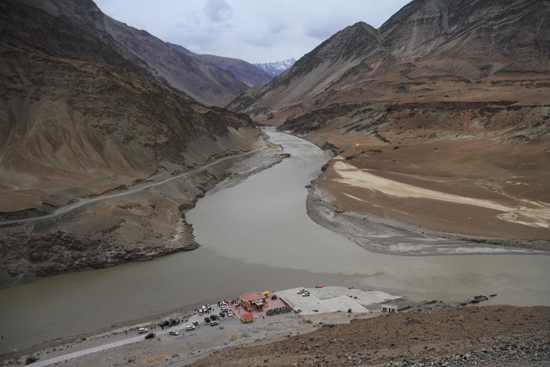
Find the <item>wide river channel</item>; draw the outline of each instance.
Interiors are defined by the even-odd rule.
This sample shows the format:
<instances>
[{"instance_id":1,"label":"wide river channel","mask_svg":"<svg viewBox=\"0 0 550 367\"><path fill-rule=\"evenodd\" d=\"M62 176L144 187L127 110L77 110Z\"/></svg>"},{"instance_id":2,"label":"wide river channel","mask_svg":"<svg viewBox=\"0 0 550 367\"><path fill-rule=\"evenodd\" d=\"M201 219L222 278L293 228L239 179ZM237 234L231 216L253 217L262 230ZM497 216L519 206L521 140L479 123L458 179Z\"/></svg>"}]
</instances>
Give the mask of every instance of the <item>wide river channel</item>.
<instances>
[{"instance_id":1,"label":"wide river channel","mask_svg":"<svg viewBox=\"0 0 550 367\"><path fill-rule=\"evenodd\" d=\"M314 223L306 214L307 185L319 175L328 158L320 149L306 141L286 134L269 131L270 141L283 145L285 152L291 154L290 158L229 188L213 191L198 202L196 207L186 214L187 221L194 226L196 239L203 246L194 251L175 254L147 262L126 264L112 268L54 276L28 284L0 290L0 334L6 338L0 340L0 354L23 349L54 338L83 334L117 323L147 318L173 309L190 308L197 304L235 297L247 291L279 290L296 287L310 287L318 284L352 286L366 290L380 290L417 300L463 301L476 295L498 295L483 304L550 305L550 256L501 254L434 256L400 256L371 253L352 242Z\"/></svg>"}]
</instances>

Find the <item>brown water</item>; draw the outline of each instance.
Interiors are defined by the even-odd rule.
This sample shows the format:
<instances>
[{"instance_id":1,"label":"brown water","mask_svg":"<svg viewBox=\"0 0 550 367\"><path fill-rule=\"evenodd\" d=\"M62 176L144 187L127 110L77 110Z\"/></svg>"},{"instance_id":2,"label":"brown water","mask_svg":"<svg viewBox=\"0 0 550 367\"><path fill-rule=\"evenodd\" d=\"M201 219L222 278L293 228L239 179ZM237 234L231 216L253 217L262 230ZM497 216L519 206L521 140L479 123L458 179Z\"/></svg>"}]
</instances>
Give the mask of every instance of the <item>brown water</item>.
<instances>
[{"instance_id":1,"label":"brown water","mask_svg":"<svg viewBox=\"0 0 550 367\"><path fill-rule=\"evenodd\" d=\"M5 338L0 341L0 354L25 348L49 339L80 334L100 329L111 324L145 318L170 310L206 302L214 302L224 297L234 297L248 291L276 290L317 284L354 286L363 289L375 289L416 299L463 300L479 294L499 294L489 302L519 305L550 305L550 256L532 255L467 255L412 257L377 254L366 251L350 241L325 229L311 221L305 212L306 185L318 175L327 158L318 148L300 139L283 134L270 132L273 141L282 144L292 157L268 170L253 176L236 186L207 195L187 215L187 221L194 225L197 238L202 247L195 251L176 254L147 262L121 265L113 268L50 277L30 284L0 290L0 332Z\"/></svg>"}]
</instances>

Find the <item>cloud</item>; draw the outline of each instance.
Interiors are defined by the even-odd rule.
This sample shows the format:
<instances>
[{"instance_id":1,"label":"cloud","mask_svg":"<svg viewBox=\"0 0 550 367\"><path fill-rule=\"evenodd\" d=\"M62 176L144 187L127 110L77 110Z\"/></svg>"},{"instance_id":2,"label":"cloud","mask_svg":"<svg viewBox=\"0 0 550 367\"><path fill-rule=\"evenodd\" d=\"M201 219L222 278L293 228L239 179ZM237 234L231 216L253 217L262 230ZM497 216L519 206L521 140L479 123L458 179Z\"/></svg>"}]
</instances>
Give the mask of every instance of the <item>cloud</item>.
<instances>
[{"instance_id":1,"label":"cloud","mask_svg":"<svg viewBox=\"0 0 550 367\"><path fill-rule=\"evenodd\" d=\"M291 28L284 22L277 22L269 25L268 26L268 31L272 34L278 34L285 31L286 30Z\"/></svg>"},{"instance_id":2,"label":"cloud","mask_svg":"<svg viewBox=\"0 0 550 367\"><path fill-rule=\"evenodd\" d=\"M209 20L213 22L222 22L231 19L233 14L233 10L231 6L224 0L208 0L205 4L204 8L204 12Z\"/></svg>"},{"instance_id":3,"label":"cloud","mask_svg":"<svg viewBox=\"0 0 550 367\"><path fill-rule=\"evenodd\" d=\"M94 0L101 10L110 16L131 26L145 30L163 40L181 45L196 53L205 53L242 59L251 62L267 62L278 61L293 57L297 59L311 51L321 43L339 31L359 21L363 21L377 28L386 20L410 0L386 0L382 2L374 0L345 0L338 2L327 0L157 0Z\"/></svg>"},{"instance_id":4,"label":"cloud","mask_svg":"<svg viewBox=\"0 0 550 367\"><path fill-rule=\"evenodd\" d=\"M321 41L323 41L329 38L340 30L342 29L336 26L334 27L328 27L324 24L313 24L308 27L304 30L306 36L318 39Z\"/></svg>"}]
</instances>

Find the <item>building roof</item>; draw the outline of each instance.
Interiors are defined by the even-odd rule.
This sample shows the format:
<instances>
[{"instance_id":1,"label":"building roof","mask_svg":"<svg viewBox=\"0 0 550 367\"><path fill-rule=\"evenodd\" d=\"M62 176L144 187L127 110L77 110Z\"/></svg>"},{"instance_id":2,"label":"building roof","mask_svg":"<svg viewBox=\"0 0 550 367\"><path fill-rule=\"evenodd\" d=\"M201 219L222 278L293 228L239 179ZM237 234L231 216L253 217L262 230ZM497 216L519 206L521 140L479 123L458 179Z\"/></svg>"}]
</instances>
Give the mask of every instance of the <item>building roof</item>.
<instances>
[{"instance_id":1,"label":"building roof","mask_svg":"<svg viewBox=\"0 0 550 367\"><path fill-rule=\"evenodd\" d=\"M252 292L241 295L241 299L245 302L260 299L265 299L265 297L262 293L256 292Z\"/></svg>"}]
</instances>

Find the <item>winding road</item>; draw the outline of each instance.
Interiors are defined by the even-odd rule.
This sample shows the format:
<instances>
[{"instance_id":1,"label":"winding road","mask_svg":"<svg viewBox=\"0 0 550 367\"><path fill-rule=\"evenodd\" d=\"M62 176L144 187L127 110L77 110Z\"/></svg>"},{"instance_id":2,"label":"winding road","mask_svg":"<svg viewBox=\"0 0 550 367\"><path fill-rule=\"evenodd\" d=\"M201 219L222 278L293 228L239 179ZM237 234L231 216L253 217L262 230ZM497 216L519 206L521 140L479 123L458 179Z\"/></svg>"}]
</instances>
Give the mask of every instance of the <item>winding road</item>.
<instances>
[{"instance_id":1,"label":"winding road","mask_svg":"<svg viewBox=\"0 0 550 367\"><path fill-rule=\"evenodd\" d=\"M214 161L204 166L169 178L159 182L145 184L135 188L112 194L85 199L83 199L77 202L60 208L54 211L53 213L37 217L17 219L0 222L0 226L29 222L53 218L69 212L86 205L108 199L110 199L132 194L138 192L154 187L159 186L171 181L189 176L202 171L214 165L227 160L249 155L262 150L267 147L264 140L262 139L262 145L260 148L244 153L225 157Z\"/></svg>"}]
</instances>

